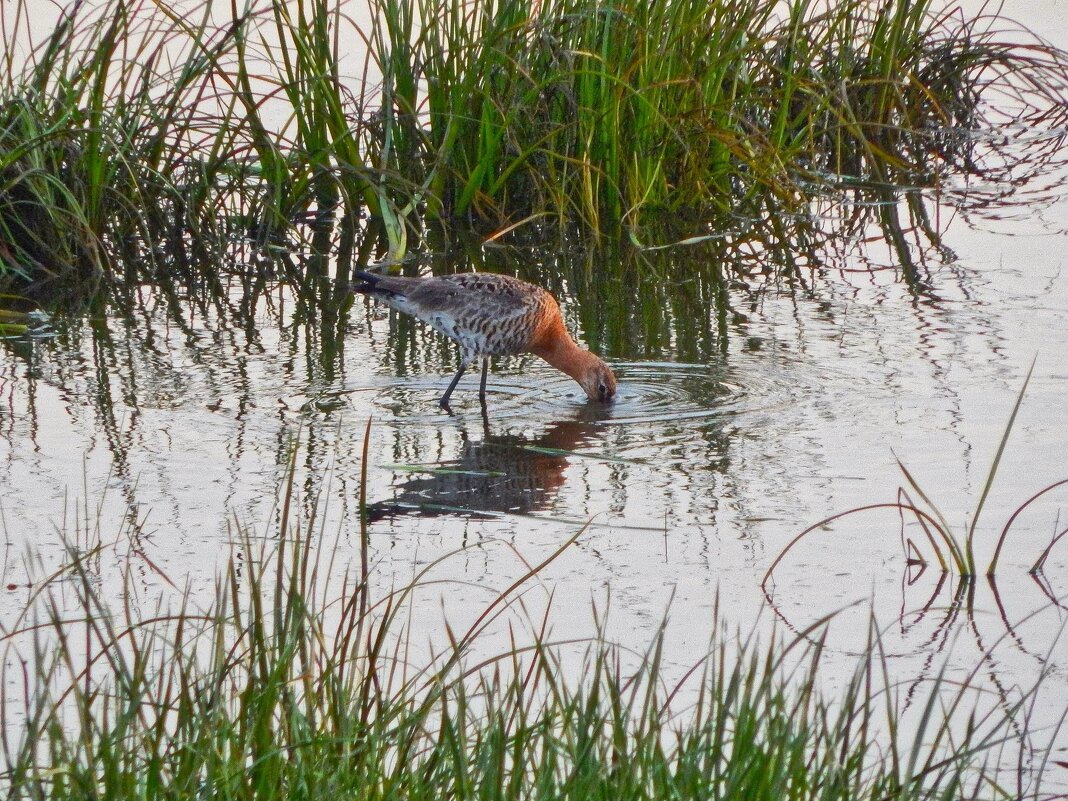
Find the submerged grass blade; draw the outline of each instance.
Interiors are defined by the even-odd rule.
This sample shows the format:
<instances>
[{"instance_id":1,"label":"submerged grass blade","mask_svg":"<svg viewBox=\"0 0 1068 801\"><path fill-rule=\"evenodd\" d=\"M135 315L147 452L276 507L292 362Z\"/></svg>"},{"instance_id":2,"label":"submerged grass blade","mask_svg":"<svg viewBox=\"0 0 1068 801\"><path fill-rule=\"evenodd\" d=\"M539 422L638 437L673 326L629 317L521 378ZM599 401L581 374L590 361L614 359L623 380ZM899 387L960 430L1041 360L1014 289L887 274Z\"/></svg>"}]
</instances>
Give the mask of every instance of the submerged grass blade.
<instances>
[{"instance_id":1,"label":"submerged grass blade","mask_svg":"<svg viewBox=\"0 0 1068 801\"><path fill-rule=\"evenodd\" d=\"M900 459L895 456L895 460L910 486L933 512L938 522L934 527L950 552L959 574L963 576L975 576L974 565L969 563L966 551L953 535L953 530L937 507L926 494Z\"/></svg>"},{"instance_id":2,"label":"submerged grass blade","mask_svg":"<svg viewBox=\"0 0 1068 801\"><path fill-rule=\"evenodd\" d=\"M995 478L1007 443L1034 369L1037 359L1037 354L1030 366L1013 407L990 468L981 494L972 518L967 534L967 543L969 563L974 568L973 541L978 521ZM1003 535L999 541L987 570L987 575L992 575L996 572L1001 546L1005 540Z\"/></svg>"},{"instance_id":3,"label":"submerged grass blade","mask_svg":"<svg viewBox=\"0 0 1068 801\"><path fill-rule=\"evenodd\" d=\"M878 503L863 506L837 513L821 520L811 525L798 534L782 549L765 572L761 582L761 588L770 601L770 592L767 585L777 567L794 547L818 529L822 528L835 521L868 511L884 509L893 509L907 512L927 522L945 538L945 533L941 531L941 525L931 514L917 507L908 504L898 503Z\"/></svg>"},{"instance_id":4,"label":"submerged grass blade","mask_svg":"<svg viewBox=\"0 0 1068 801\"><path fill-rule=\"evenodd\" d=\"M641 460L618 457L607 454L600 454L587 451L576 451L542 446L528 445L521 445L520 449L545 455L575 457L613 463L623 463L630 464L643 465L646 463Z\"/></svg>"},{"instance_id":5,"label":"submerged grass blade","mask_svg":"<svg viewBox=\"0 0 1068 801\"><path fill-rule=\"evenodd\" d=\"M383 463L378 466L384 469L401 472L408 472L423 473L433 475L462 475L486 477L497 477L507 475L505 472L496 471L456 469L430 465L422 465L400 464Z\"/></svg>"}]
</instances>

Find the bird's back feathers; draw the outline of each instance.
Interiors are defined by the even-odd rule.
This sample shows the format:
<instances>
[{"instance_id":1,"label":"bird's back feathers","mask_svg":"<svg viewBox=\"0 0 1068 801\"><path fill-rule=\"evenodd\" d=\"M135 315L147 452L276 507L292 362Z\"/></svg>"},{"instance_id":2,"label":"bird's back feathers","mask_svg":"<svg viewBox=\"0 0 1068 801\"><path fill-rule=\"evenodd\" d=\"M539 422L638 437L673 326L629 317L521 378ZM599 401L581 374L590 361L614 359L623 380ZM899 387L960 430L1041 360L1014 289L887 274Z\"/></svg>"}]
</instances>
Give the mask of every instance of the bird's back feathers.
<instances>
[{"instance_id":1,"label":"bird's back feathers","mask_svg":"<svg viewBox=\"0 0 1068 801\"><path fill-rule=\"evenodd\" d=\"M440 332L456 340L473 356L514 354L525 351L553 316L559 316L559 307L552 295L544 289L509 276L483 273L470 273L436 277L411 277L383 276L361 271L355 274L365 283L352 286L354 291L370 295L396 309L426 322Z\"/></svg>"}]
</instances>

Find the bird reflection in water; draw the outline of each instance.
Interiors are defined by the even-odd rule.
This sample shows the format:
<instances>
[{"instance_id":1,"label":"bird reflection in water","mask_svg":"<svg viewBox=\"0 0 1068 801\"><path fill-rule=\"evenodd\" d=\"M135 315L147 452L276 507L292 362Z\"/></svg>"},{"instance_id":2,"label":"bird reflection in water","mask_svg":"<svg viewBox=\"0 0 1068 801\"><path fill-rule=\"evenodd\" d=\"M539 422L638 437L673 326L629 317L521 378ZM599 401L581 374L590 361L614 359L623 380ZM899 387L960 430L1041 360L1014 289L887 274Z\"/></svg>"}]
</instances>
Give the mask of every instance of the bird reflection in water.
<instances>
[{"instance_id":1,"label":"bird reflection in water","mask_svg":"<svg viewBox=\"0 0 1068 801\"><path fill-rule=\"evenodd\" d=\"M427 466L427 474L397 483L394 499L369 504L367 510L369 522L404 515L434 516L460 514L478 518L490 518L502 513L522 514L540 511L548 508L565 481L565 471L573 457L570 453L587 445L602 430L598 421L606 414L588 406L578 418L551 423L540 435L531 437L513 434L493 435L487 419L483 418L483 439L472 441L466 430L461 429L462 444L457 458Z\"/></svg>"}]
</instances>

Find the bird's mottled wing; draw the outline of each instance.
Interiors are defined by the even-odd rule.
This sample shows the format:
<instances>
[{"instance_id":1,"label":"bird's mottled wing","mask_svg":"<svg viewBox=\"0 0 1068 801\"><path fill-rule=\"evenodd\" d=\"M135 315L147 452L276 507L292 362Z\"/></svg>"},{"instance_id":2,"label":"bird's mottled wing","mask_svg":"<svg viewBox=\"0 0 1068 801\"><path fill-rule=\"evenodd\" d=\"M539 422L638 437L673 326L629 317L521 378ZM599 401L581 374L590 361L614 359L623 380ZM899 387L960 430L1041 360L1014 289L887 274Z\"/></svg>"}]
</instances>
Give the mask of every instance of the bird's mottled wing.
<instances>
[{"instance_id":1,"label":"bird's mottled wing","mask_svg":"<svg viewBox=\"0 0 1068 801\"><path fill-rule=\"evenodd\" d=\"M538 287L507 276L478 273L468 273L440 277L424 281L407 292L409 298L424 308L445 311L473 322L480 320L506 322L536 314L549 297L547 293Z\"/></svg>"},{"instance_id":2,"label":"bird's mottled wing","mask_svg":"<svg viewBox=\"0 0 1068 801\"><path fill-rule=\"evenodd\" d=\"M424 308L433 307L434 311L426 318L437 329L459 341L469 352L480 355L498 355L519 353L527 349L543 318L556 304L552 296L543 289L507 276L476 273L467 273L426 280L410 298Z\"/></svg>"}]
</instances>

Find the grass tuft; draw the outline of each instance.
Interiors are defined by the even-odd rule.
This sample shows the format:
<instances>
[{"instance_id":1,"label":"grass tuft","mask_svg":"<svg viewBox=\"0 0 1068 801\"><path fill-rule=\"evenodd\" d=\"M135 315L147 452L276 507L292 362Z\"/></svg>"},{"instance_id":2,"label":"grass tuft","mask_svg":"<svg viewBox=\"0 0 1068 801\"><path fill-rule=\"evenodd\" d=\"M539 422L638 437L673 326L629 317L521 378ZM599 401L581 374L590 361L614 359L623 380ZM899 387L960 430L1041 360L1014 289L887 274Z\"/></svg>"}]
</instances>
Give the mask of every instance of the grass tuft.
<instances>
[{"instance_id":1,"label":"grass tuft","mask_svg":"<svg viewBox=\"0 0 1068 801\"><path fill-rule=\"evenodd\" d=\"M596 240L607 234L654 245L664 216L683 222L677 242L698 242L713 236L740 239L764 251L806 252L811 241L826 238L824 216L839 217L834 237L857 237L874 220L895 249L905 278L919 286L911 236L937 243L941 233L928 214L933 201L974 214L1052 197L1049 178L1066 153L1068 56L997 17L968 18L912 0L849 0L841 3L677 0L592 2L588 0L373 0L370 22L358 22L359 8L319 0L183 7L148 1L69 4L52 32L35 42L28 32L29 0L0 5L6 57L0 60L0 284L28 287L38 294L64 286L88 288L177 275L213 281L228 261L247 271L263 258L301 282L289 255L306 247L325 252L336 246L343 284L353 262L377 255L397 262L436 225L453 235L471 226L495 239L518 227L556 225ZM361 74L351 75L342 66L364 50Z\"/></svg>"},{"instance_id":2,"label":"grass tuft","mask_svg":"<svg viewBox=\"0 0 1068 801\"><path fill-rule=\"evenodd\" d=\"M487 603L462 636L443 623L444 649L422 660L412 651L401 611L435 566L427 566L408 586L376 595L364 542L356 569L334 590L329 578L341 544L319 549L316 519L296 519L292 478L283 489L274 544L256 545L246 529L235 531L238 550L217 579L213 603L200 609L189 591L155 607L140 603L137 571L126 571L122 591L103 586L97 576L100 548L71 549L66 566L35 584L30 605L16 627L4 632L2 777L11 798L161 798L578 799L927 799L1001 797L999 765L1007 749L1030 747L1015 730L1029 695L985 713L970 704L972 681L933 680L919 720L903 720L875 627L853 674L830 697L824 693L824 620L793 639L738 637L716 621L709 655L676 678L665 661L663 629L642 652L607 642L603 628L585 647L552 643L545 620L526 620L534 633L528 643L512 632L502 651L475 659L473 649L503 612L519 614L518 593L582 533L568 541ZM1016 787L1016 761L1007 766Z\"/></svg>"}]
</instances>

